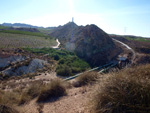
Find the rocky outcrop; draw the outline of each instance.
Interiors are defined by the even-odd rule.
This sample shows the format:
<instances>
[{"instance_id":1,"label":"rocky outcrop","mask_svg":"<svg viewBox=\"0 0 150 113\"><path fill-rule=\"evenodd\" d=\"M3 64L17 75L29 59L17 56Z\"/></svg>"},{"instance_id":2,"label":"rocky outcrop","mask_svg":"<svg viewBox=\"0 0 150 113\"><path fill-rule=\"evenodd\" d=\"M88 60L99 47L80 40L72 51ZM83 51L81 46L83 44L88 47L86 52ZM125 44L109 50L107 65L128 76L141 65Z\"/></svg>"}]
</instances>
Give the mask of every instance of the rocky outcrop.
<instances>
[{"instance_id":1,"label":"rocky outcrop","mask_svg":"<svg viewBox=\"0 0 150 113\"><path fill-rule=\"evenodd\" d=\"M28 58L24 56L9 56L11 57L3 58L0 57L0 73L2 73L4 75L12 76L16 75L19 76L25 74L31 73L35 73L37 70L42 69L47 63L48 65L47 61L41 60L42 59L33 58L35 59Z\"/></svg>"},{"instance_id":2,"label":"rocky outcrop","mask_svg":"<svg viewBox=\"0 0 150 113\"><path fill-rule=\"evenodd\" d=\"M84 59L88 62L93 66L103 65L104 64L110 61L118 54L118 50L116 47L116 46L110 37L102 30L95 25L88 25L84 27L85 26L77 26L76 24L72 23L68 23L50 34L50 35L59 39L62 44L63 42L63 47L68 50L71 51L75 52L80 58Z\"/></svg>"},{"instance_id":3,"label":"rocky outcrop","mask_svg":"<svg viewBox=\"0 0 150 113\"><path fill-rule=\"evenodd\" d=\"M17 75L17 76L30 73L34 73L39 69L43 68L46 63L47 65L47 62L39 59L33 59L28 63L30 64L22 65L20 67L20 65L17 67L12 67L5 69L7 70L5 70L1 72L5 75L13 76L11 75Z\"/></svg>"}]
</instances>

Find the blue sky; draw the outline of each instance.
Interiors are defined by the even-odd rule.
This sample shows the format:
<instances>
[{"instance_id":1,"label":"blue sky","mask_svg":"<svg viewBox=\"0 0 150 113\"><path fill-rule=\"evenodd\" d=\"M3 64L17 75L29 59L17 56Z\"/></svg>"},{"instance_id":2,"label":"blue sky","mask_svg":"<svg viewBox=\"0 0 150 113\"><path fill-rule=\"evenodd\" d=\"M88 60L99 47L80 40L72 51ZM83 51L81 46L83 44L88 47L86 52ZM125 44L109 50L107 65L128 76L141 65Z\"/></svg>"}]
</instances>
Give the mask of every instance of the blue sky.
<instances>
[{"instance_id":1,"label":"blue sky","mask_svg":"<svg viewBox=\"0 0 150 113\"><path fill-rule=\"evenodd\" d=\"M74 17L74 22L79 25L95 24L105 31L106 32L111 34L132 35L143 36L150 37L150 0L0 0L0 23L8 22L9 23L25 23L34 25L47 27L50 26L54 26L63 25L70 21L71 21L72 17Z\"/></svg>"}]
</instances>

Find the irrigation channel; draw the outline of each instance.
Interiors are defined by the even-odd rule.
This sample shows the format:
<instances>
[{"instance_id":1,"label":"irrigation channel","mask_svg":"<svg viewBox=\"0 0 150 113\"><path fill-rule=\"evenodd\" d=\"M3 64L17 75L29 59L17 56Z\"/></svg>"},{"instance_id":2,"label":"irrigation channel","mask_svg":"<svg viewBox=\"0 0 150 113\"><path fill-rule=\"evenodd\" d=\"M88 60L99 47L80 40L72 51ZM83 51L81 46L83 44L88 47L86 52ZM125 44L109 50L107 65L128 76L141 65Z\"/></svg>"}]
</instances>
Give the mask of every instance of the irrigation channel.
<instances>
[{"instance_id":1,"label":"irrigation channel","mask_svg":"<svg viewBox=\"0 0 150 113\"><path fill-rule=\"evenodd\" d=\"M97 67L94 68L87 71L87 72L96 71L94 70L99 70L98 73L102 73L113 67L117 65L119 63L117 61L114 61L110 62L104 65ZM66 78L63 80L66 81L71 80L83 74L84 73L80 73L78 74L77 74L73 76Z\"/></svg>"}]
</instances>

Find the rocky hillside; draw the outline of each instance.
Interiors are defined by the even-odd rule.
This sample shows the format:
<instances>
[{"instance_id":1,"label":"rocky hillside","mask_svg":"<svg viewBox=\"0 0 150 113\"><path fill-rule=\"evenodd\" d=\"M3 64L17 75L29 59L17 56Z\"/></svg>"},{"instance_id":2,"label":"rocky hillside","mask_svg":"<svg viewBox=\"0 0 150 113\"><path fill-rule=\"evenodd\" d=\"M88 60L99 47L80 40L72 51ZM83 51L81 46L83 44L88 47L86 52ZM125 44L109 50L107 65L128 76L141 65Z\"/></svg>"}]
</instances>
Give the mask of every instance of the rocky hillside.
<instances>
[{"instance_id":1,"label":"rocky hillside","mask_svg":"<svg viewBox=\"0 0 150 113\"><path fill-rule=\"evenodd\" d=\"M119 50L116 49L116 45L115 45L110 37L102 30L95 25L79 26L72 22L68 22L70 23L64 25L64 26L59 27L53 31L50 35L59 39L62 44L63 47L68 50L71 51L75 52L80 58L84 59L89 62L92 66L101 65L102 65L108 62L114 58L117 54Z\"/></svg>"},{"instance_id":2,"label":"rocky hillside","mask_svg":"<svg viewBox=\"0 0 150 113\"><path fill-rule=\"evenodd\" d=\"M70 22L64 25L65 26L60 26L54 29L50 34L50 36L53 36L59 39L61 42L61 43L65 44L64 43L71 39L73 34L72 33L76 31L79 27L74 23L72 22Z\"/></svg>"}]
</instances>

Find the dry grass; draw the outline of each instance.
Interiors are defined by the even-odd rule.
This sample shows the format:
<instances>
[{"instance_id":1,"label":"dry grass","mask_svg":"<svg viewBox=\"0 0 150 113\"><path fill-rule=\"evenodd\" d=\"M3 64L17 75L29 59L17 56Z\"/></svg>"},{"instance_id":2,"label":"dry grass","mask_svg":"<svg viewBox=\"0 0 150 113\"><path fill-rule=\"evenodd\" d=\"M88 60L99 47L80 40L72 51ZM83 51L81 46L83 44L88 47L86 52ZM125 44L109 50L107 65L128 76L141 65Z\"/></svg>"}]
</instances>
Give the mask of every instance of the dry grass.
<instances>
[{"instance_id":1,"label":"dry grass","mask_svg":"<svg viewBox=\"0 0 150 113\"><path fill-rule=\"evenodd\" d=\"M0 104L8 105L17 104L18 103L20 98L20 94L16 92L8 91L4 91L6 92L2 92L0 98Z\"/></svg>"},{"instance_id":2,"label":"dry grass","mask_svg":"<svg viewBox=\"0 0 150 113\"><path fill-rule=\"evenodd\" d=\"M41 86L42 88L42 84L33 84L33 85L26 89L25 93L30 96L31 96L32 99L36 97L40 94L40 90L39 90Z\"/></svg>"},{"instance_id":3,"label":"dry grass","mask_svg":"<svg viewBox=\"0 0 150 113\"><path fill-rule=\"evenodd\" d=\"M62 81L60 79L56 79L56 80L51 81L51 83L50 83L44 87L43 88L41 91L41 92L37 100L37 102L44 102L49 100L53 101L58 99L58 98L67 94L65 86L64 86Z\"/></svg>"},{"instance_id":4,"label":"dry grass","mask_svg":"<svg viewBox=\"0 0 150 113\"><path fill-rule=\"evenodd\" d=\"M4 105L0 105L0 113L20 113L18 111L11 107Z\"/></svg>"},{"instance_id":5,"label":"dry grass","mask_svg":"<svg viewBox=\"0 0 150 113\"><path fill-rule=\"evenodd\" d=\"M43 82L35 81L37 82L33 82L31 85L30 83L28 87L24 89L18 88L11 91L0 91L0 104L6 104L13 105L11 104L15 105L13 104L17 105L21 105L27 103L34 98L38 96L39 96L41 89L43 85Z\"/></svg>"},{"instance_id":6,"label":"dry grass","mask_svg":"<svg viewBox=\"0 0 150 113\"><path fill-rule=\"evenodd\" d=\"M19 99L18 100L19 96L17 93L9 92L0 91L0 113L20 113L15 109L14 104L14 103L18 103Z\"/></svg>"},{"instance_id":7,"label":"dry grass","mask_svg":"<svg viewBox=\"0 0 150 113\"><path fill-rule=\"evenodd\" d=\"M19 101L19 105L21 105L27 103L31 100L39 96L40 93L43 86L44 86L43 83L44 82L40 82L39 81L35 82L34 84L34 81L31 85L30 83L30 86L25 89L22 93Z\"/></svg>"},{"instance_id":8,"label":"dry grass","mask_svg":"<svg viewBox=\"0 0 150 113\"><path fill-rule=\"evenodd\" d=\"M98 77L101 77L99 76L101 75L96 72L86 72L84 73L80 76L76 79L78 80L73 84L75 87L78 87L86 85L92 84L96 82Z\"/></svg>"},{"instance_id":9,"label":"dry grass","mask_svg":"<svg viewBox=\"0 0 150 113\"><path fill-rule=\"evenodd\" d=\"M94 113L149 113L150 109L150 65L145 65L141 66L135 67L128 69L126 69L120 72L107 75L97 83L97 87L94 92L93 95L93 96L90 102Z\"/></svg>"}]
</instances>

